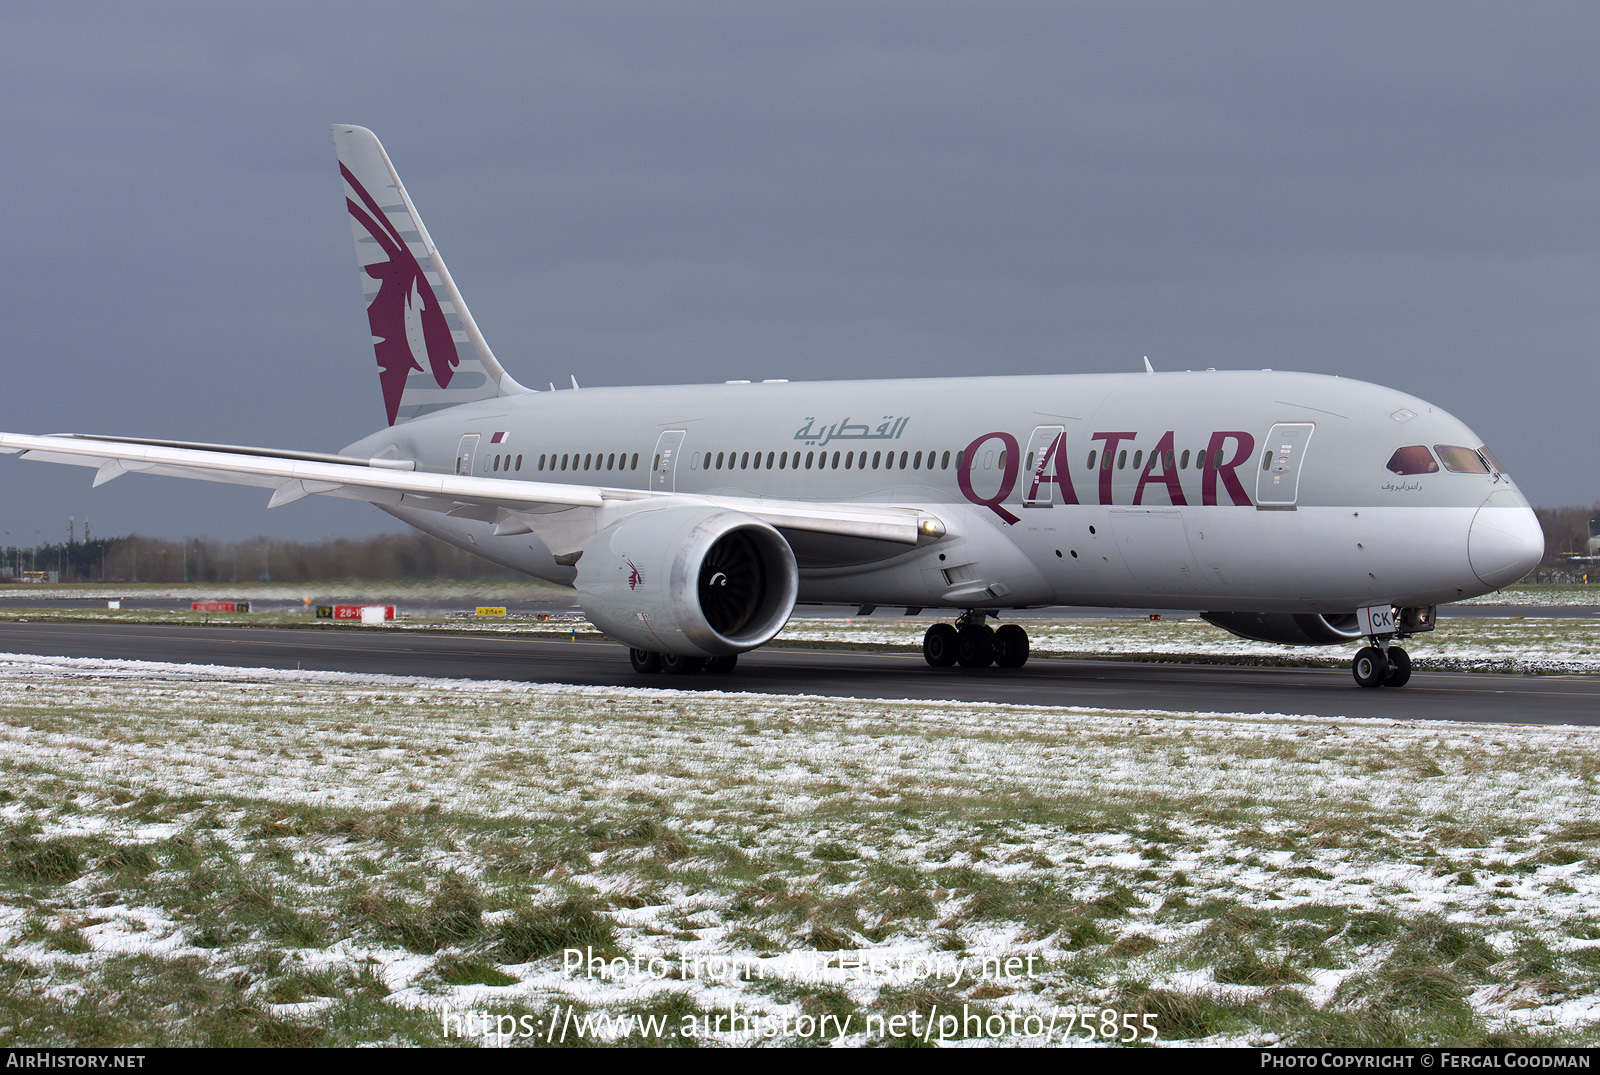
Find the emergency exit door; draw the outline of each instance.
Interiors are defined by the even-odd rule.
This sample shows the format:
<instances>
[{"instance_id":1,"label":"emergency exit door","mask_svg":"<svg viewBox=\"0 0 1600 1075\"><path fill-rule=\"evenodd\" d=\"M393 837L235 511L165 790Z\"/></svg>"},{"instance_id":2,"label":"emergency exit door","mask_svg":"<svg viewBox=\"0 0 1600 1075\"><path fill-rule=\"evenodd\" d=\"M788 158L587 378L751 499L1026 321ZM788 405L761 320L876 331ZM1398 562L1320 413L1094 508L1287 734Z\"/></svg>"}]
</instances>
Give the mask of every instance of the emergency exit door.
<instances>
[{"instance_id":1,"label":"emergency exit door","mask_svg":"<svg viewBox=\"0 0 1600 1075\"><path fill-rule=\"evenodd\" d=\"M474 457L480 438L480 434L467 434L462 437L458 447L456 473L460 475L472 475Z\"/></svg>"},{"instance_id":2,"label":"emergency exit door","mask_svg":"<svg viewBox=\"0 0 1600 1075\"><path fill-rule=\"evenodd\" d=\"M678 457L681 453L681 445L687 432L683 430L668 430L661 434L655 449L650 488L658 492L675 492L675 470Z\"/></svg>"}]
</instances>

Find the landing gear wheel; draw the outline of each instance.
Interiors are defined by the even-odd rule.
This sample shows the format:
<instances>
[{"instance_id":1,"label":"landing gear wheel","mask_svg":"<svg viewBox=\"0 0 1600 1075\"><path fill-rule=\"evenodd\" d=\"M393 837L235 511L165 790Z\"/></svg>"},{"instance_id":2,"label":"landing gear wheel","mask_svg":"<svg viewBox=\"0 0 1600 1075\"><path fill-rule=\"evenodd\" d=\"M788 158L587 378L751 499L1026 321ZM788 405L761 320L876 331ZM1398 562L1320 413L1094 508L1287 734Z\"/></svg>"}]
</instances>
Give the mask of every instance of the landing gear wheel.
<instances>
[{"instance_id":1,"label":"landing gear wheel","mask_svg":"<svg viewBox=\"0 0 1600 1075\"><path fill-rule=\"evenodd\" d=\"M630 661L634 671L642 673L656 673L662 671L662 659L661 654L641 649L633 648L630 652Z\"/></svg>"},{"instance_id":2,"label":"landing gear wheel","mask_svg":"<svg viewBox=\"0 0 1600 1075\"><path fill-rule=\"evenodd\" d=\"M946 668L955 665L957 657L957 631L950 623L937 623L929 627L925 635L923 646L923 654L928 664L937 668Z\"/></svg>"},{"instance_id":3,"label":"landing gear wheel","mask_svg":"<svg viewBox=\"0 0 1600 1075\"><path fill-rule=\"evenodd\" d=\"M1364 688L1375 688L1381 686L1389 672L1389 665L1382 651L1375 647L1368 646L1358 651L1352 666L1352 672L1357 683Z\"/></svg>"},{"instance_id":4,"label":"landing gear wheel","mask_svg":"<svg viewBox=\"0 0 1600 1075\"><path fill-rule=\"evenodd\" d=\"M674 675L698 673L706 667L706 658L681 656L671 654L661 654L661 668L665 673Z\"/></svg>"},{"instance_id":5,"label":"landing gear wheel","mask_svg":"<svg viewBox=\"0 0 1600 1075\"><path fill-rule=\"evenodd\" d=\"M994 631L985 624L977 623L960 628L957 634L956 657L959 664L966 668L981 668L993 663L995 654Z\"/></svg>"},{"instance_id":6,"label":"landing gear wheel","mask_svg":"<svg viewBox=\"0 0 1600 1075\"><path fill-rule=\"evenodd\" d=\"M704 668L704 672L719 674L733 672L739 656L735 654L716 657L707 659Z\"/></svg>"},{"instance_id":7,"label":"landing gear wheel","mask_svg":"<svg viewBox=\"0 0 1600 1075\"><path fill-rule=\"evenodd\" d=\"M994 661L999 667L1012 669L1022 667L1028 659L1030 647L1027 632L1017 624L1005 624L994 631Z\"/></svg>"},{"instance_id":8,"label":"landing gear wheel","mask_svg":"<svg viewBox=\"0 0 1600 1075\"><path fill-rule=\"evenodd\" d=\"M1405 685L1411 676L1412 664L1407 652L1400 647L1391 645L1387 652L1389 667L1383 683L1384 687L1400 687Z\"/></svg>"}]
</instances>

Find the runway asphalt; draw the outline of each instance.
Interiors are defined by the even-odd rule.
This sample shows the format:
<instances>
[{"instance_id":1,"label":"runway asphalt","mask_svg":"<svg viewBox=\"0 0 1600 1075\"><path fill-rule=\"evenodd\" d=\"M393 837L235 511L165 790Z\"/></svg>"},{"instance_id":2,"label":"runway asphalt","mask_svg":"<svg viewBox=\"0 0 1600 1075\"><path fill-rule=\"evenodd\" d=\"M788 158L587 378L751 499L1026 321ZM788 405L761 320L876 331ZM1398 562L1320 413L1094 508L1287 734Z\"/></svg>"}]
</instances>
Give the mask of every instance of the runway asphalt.
<instances>
[{"instance_id":1,"label":"runway asphalt","mask_svg":"<svg viewBox=\"0 0 1600 1075\"><path fill-rule=\"evenodd\" d=\"M1506 723L1593 725L1600 722L1600 677L1575 675L1514 675L1420 671L1401 689L1360 689L1347 669L1308 669L1098 660L1032 659L1022 670L934 670L917 654L768 647L743 656L732 674L677 676L635 674L623 647L609 642L535 640L478 634L350 628L256 628L88 623L0 622L0 652L448 678L855 697L1074 706L1135 710L1259 713Z\"/></svg>"}]
</instances>

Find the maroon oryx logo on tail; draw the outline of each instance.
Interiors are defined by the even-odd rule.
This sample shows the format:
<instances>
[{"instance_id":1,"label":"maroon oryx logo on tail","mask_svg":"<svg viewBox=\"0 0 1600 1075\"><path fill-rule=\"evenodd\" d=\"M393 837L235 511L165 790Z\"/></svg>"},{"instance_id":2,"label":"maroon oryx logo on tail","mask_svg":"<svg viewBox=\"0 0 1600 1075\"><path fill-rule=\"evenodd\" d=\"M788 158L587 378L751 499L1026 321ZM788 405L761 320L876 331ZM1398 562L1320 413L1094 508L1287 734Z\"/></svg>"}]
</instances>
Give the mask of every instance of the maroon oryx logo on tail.
<instances>
[{"instance_id":1,"label":"maroon oryx logo on tail","mask_svg":"<svg viewBox=\"0 0 1600 1075\"><path fill-rule=\"evenodd\" d=\"M367 265L364 272L380 282L379 291L367 308L389 425L394 425L409 373L422 370L417 350L424 352L437 385L447 387L460 360L451 333L427 276L402 237L373 198L342 162L341 173L366 208L347 198L349 212L384 250L389 259Z\"/></svg>"}]
</instances>

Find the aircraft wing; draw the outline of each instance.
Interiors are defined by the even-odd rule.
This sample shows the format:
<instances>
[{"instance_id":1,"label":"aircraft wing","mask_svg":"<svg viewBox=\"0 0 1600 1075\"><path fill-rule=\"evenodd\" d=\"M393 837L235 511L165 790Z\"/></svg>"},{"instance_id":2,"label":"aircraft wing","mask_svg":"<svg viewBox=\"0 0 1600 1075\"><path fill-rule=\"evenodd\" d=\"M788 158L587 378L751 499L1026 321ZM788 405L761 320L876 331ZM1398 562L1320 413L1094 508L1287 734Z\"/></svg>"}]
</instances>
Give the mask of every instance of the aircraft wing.
<instances>
[{"instance_id":1,"label":"aircraft wing","mask_svg":"<svg viewBox=\"0 0 1600 1075\"><path fill-rule=\"evenodd\" d=\"M867 538L908 545L946 533L943 522L918 508L676 493L423 472L411 460L369 459L251 447L66 434L40 436L0 433L0 454L22 453L25 459L97 468L95 487L126 473L144 473L271 488L269 507L278 507L313 494L337 496L385 506L427 510L494 523L498 534L542 530L541 521L569 509L621 509L647 501L708 505L742 512L778 528L841 536ZM572 534L574 527L557 525L556 529Z\"/></svg>"}]
</instances>

